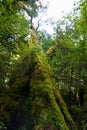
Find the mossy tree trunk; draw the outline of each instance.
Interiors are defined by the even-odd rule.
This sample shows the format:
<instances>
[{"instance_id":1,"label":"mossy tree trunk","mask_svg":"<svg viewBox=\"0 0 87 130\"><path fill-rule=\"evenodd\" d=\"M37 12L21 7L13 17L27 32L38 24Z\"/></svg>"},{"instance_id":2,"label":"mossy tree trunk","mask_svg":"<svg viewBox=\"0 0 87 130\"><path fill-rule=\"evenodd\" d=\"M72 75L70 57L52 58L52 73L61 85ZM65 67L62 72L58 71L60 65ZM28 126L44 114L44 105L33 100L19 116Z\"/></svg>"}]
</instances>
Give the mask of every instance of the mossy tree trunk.
<instances>
[{"instance_id":1,"label":"mossy tree trunk","mask_svg":"<svg viewBox=\"0 0 87 130\"><path fill-rule=\"evenodd\" d=\"M67 109L66 105L63 100L58 89L58 88L55 83L55 79L53 77L50 65L49 65L46 57L40 45L37 44L34 39L30 41L31 43L29 46L29 59L26 60L29 61L29 67L30 71L28 76L27 77L27 78L24 78L23 88L24 90L24 83L25 85L27 81L28 82L28 78L29 76L29 83L28 83L29 87L29 92L27 87L27 102L29 101L31 105L29 105L29 109L28 107L33 123L33 125L32 130L77 130L77 129ZM21 88L22 84L22 82L20 81L18 81L11 86L13 86L12 89L14 88L15 90L15 86ZM25 100L24 102L26 102ZM29 122L28 120L27 122ZM26 88L26 85L25 86ZM29 118L30 120L30 117Z\"/></svg>"},{"instance_id":2,"label":"mossy tree trunk","mask_svg":"<svg viewBox=\"0 0 87 130\"><path fill-rule=\"evenodd\" d=\"M34 118L34 130L76 130L75 124L74 123L71 117L63 100L61 96L57 86L55 84L55 80L53 78L51 70L50 65L49 65L45 55L44 55L43 51L39 45L32 44L30 47L31 52L32 54L31 59L32 57L32 61L31 64L34 65L33 71L31 76L30 87L30 92L32 100L32 114Z\"/></svg>"}]
</instances>

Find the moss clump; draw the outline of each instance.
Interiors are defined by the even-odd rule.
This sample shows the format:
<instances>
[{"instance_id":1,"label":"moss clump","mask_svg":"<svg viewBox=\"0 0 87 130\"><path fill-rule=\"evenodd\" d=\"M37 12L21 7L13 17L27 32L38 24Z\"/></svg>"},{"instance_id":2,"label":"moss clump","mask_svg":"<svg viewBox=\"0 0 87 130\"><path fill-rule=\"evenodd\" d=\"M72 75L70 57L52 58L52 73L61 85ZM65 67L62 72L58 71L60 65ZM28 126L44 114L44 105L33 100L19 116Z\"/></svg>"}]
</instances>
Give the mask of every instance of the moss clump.
<instances>
[{"instance_id":1,"label":"moss clump","mask_svg":"<svg viewBox=\"0 0 87 130\"><path fill-rule=\"evenodd\" d=\"M55 49L58 47L55 46L53 46L49 48L47 52L46 51L47 56L51 56L55 53Z\"/></svg>"}]
</instances>

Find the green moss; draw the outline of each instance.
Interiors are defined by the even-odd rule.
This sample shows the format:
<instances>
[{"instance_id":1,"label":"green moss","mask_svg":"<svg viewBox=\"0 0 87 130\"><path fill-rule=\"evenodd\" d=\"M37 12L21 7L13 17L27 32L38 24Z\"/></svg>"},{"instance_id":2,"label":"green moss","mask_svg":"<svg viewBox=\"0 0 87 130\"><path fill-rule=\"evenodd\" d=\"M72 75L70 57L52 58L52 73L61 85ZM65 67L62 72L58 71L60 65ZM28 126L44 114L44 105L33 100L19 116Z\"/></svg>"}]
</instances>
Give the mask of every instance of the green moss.
<instances>
[{"instance_id":1,"label":"green moss","mask_svg":"<svg viewBox=\"0 0 87 130\"><path fill-rule=\"evenodd\" d=\"M47 56L50 56L54 54L55 52L56 46L53 46L49 48L47 52L46 51Z\"/></svg>"},{"instance_id":2,"label":"green moss","mask_svg":"<svg viewBox=\"0 0 87 130\"><path fill-rule=\"evenodd\" d=\"M69 113L66 105L62 98L58 89L58 88L55 87L54 92L55 97L57 102L60 107L61 111L64 116L64 118L67 124L70 129L70 130L74 130L72 129L76 130L77 129L73 120L72 119L72 118Z\"/></svg>"}]
</instances>

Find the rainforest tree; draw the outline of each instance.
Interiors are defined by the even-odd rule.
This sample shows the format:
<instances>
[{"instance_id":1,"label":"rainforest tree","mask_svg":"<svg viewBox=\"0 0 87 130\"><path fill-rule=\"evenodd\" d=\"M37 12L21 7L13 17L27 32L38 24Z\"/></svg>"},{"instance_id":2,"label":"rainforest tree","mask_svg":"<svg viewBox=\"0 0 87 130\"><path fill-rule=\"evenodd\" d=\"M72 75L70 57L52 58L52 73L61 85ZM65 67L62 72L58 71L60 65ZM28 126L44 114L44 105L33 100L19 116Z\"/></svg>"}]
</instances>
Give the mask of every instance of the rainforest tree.
<instances>
[{"instance_id":1,"label":"rainforest tree","mask_svg":"<svg viewBox=\"0 0 87 130\"><path fill-rule=\"evenodd\" d=\"M55 130L77 130L77 129L72 118L69 113L66 105L62 98L55 80L52 73L51 68L45 55L43 52L43 50L39 44L38 45L39 42L37 37L35 28L33 27L32 18L36 16L37 16L37 9L41 6L37 6L36 1L10 1L12 0L6 1L2 0L0 3L1 8L0 9L1 14L0 12L1 17L0 21L3 26L1 26L1 32L0 37L1 39L0 44L0 48L2 53L0 53L1 58L0 59L1 66L0 75L1 76L0 89L2 89L2 91L0 91L0 122L4 126L0 125L3 129L7 128L7 130L18 130L22 129L41 130ZM23 15L23 9L30 16L29 25L31 26L31 30L29 30L29 33L30 37L28 41L28 42L24 39L28 34L28 24Z\"/></svg>"}]
</instances>

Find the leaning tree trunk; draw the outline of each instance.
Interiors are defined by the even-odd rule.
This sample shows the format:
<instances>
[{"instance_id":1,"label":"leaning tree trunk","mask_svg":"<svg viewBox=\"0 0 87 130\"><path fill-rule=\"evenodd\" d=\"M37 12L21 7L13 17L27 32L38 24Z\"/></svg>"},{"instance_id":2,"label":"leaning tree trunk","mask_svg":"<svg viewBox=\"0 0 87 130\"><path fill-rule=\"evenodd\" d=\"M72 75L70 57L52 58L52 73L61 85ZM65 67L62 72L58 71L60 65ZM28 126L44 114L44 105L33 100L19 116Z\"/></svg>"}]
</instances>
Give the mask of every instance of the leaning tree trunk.
<instances>
[{"instance_id":1,"label":"leaning tree trunk","mask_svg":"<svg viewBox=\"0 0 87 130\"><path fill-rule=\"evenodd\" d=\"M44 53L43 52L42 48L35 41L33 36L31 43L29 47L30 51L30 55L31 55L29 60L31 60L32 71L31 75L30 84L30 95L32 106L32 110L31 110L34 121L34 130L76 130L76 127L71 117L63 100L61 96L57 86L56 87L55 81L53 78L53 77L50 66L48 63L47 59Z\"/></svg>"},{"instance_id":2,"label":"leaning tree trunk","mask_svg":"<svg viewBox=\"0 0 87 130\"><path fill-rule=\"evenodd\" d=\"M49 65L46 57L40 45L38 45L38 44L34 38L32 38L29 45L29 59L26 60L29 61L30 66L29 79L29 97L28 97L31 104L31 108L30 106L29 111L31 114L32 119L33 117L33 130L77 130L77 129L67 109L66 105L63 100L58 89L58 88L55 83L55 79L54 79L52 74L50 65ZM28 81L28 77L26 80L26 77L23 84L27 82ZM18 82L17 84L16 82L16 86L17 86L18 83L18 88L20 86ZM15 82L13 86L15 87ZM24 88L24 85L23 86Z\"/></svg>"}]
</instances>

